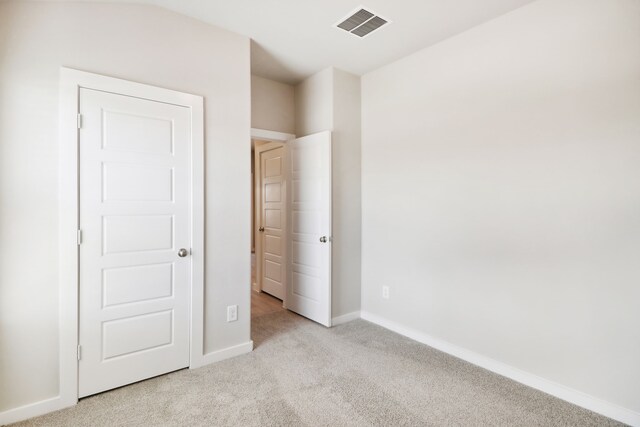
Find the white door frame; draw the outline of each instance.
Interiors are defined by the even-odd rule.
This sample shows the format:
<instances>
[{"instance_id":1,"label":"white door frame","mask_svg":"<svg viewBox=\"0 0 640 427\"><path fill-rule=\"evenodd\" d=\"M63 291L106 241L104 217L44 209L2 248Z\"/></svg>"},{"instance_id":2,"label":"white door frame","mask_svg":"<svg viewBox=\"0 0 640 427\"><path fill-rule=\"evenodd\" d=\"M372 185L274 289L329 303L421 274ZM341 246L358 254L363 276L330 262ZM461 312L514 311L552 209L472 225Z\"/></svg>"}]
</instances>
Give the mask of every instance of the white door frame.
<instances>
[{"instance_id":1,"label":"white door frame","mask_svg":"<svg viewBox=\"0 0 640 427\"><path fill-rule=\"evenodd\" d=\"M59 279L60 286L59 301L59 331L60 407L76 405L78 398L78 371L79 291L79 254L78 241L79 219L79 161L78 150L79 136L78 129L81 123L79 116L79 104L80 88L86 88L168 103L189 108L191 112L191 212L192 218L191 241L190 330L190 369L205 365L203 353L204 285L204 98L198 96L62 67L60 72L59 117Z\"/></svg>"},{"instance_id":2,"label":"white door frame","mask_svg":"<svg viewBox=\"0 0 640 427\"><path fill-rule=\"evenodd\" d=\"M286 142L296 138L294 134L285 133L267 130L255 128L251 128L251 139L256 139L264 141L279 142L287 143Z\"/></svg>"},{"instance_id":3,"label":"white door frame","mask_svg":"<svg viewBox=\"0 0 640 427\"><path fill-rule=\"evenodd\" d=\"M259 218L261 213L257 212L262 209L260 204L261 196L261 189L258 184L260 178L259 174L260 170L260 165L255 161L254 182L251 183L254 187L254 204L253 202L254 214L256 219L253 232L255 237L255 253L256 263L255 267L256 275L256 284L255 289L251 283L251 291L261 292L261 281L259 275L258 263L260 262L259 255L262 249L258 237L260 234L259 230L260 224ZM294 134L285 133L254 128L251 128L251 140L255 139L263 141L283 143L285 161L288 154L287 142L296 138ZM284 231L285 243L288 236L288 222L285 222ZM286 270L284 282L285 286L285 294L283 300L283 307L286 308ZM286 168L284 174L285 186L287 185L288 179ZM284 258L286 259L287 253L285 244Z\"/></svg>"}]
</instances>

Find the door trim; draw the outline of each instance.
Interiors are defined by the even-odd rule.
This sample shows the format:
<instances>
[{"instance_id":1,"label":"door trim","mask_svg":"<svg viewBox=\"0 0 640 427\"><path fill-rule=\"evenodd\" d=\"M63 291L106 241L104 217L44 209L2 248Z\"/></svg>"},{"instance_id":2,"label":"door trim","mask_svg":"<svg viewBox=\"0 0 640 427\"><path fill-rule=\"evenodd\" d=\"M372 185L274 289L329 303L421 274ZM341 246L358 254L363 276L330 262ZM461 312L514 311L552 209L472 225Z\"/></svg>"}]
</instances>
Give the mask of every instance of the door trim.
<instances>
[{"instance_id":1,"label":"door trim","mask_svg":"<svg viewBox=\"0 0 640 427\"><path fill-rule=\"evenodd\" d=\"M74 406L78 400L78 361L77 356L79 324L79 251L78 244L79 214L79 191L78 120L80 88L86 88L168 103L189 108L191 112L191 246L190 327L190 369L205 365L203 349L204 303L204 97L72 69L60 67L59 102L59 280L60 284L59 301L59 382L61 407Z\"/></svg>"},{"instance_id":2,"label":"door trim","mask_svg":"<svg viewBox=\"0 0 640 427\"><path fill-rule=\"evenodd\" d=\"M251 128L251 138L265 141L280 142L286 143L288 141L297 138L294 134L285 133L267 130L255 128Z\"/></svg>"}]
</instances>

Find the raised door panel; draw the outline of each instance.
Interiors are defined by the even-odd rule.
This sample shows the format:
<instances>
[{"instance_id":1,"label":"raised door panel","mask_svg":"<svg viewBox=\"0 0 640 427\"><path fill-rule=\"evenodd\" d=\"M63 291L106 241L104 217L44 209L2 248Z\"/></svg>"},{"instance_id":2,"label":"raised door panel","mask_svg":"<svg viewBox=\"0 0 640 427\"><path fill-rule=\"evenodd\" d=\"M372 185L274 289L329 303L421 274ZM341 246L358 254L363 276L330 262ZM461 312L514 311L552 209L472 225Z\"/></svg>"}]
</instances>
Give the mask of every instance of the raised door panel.
<instances>
[{"instance_id":1,"label":"raised door panel","mask_svg":"<svg viewBox=\"0 0 640 427\"><path fill-rule=\"evenodd\" d=\"M173 263L162 263L162 264L127 267L109 268L103 269L102 288L102 308L117 306L123 304L150 301L161 298L173 297L174 281Z\"/></svg>"},{"instance_id":2,"label":"raised door panel","mask_svg":"<svg viewBox=\"0 0 640 427\"><path fill-rule=\"evenodd\" d=\"M102 183L103 201L112 201L116 202L121 201L148 201L169 202L173 201L174 178L173 173L173 168L166 166L142 166L138 164L114 163L103 163L103 174Z\"/></svg>"}]
</instances>

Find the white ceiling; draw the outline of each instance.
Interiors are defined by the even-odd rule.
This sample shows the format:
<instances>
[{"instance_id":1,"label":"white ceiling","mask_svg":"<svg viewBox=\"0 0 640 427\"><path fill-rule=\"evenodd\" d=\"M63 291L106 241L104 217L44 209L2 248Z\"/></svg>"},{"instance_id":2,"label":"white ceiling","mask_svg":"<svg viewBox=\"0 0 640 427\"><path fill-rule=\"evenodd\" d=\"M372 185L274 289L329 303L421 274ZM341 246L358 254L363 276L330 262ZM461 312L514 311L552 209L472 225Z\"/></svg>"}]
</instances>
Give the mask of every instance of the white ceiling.
<instances>
[{"instance_id":1,"label":"white ceiling","mask_svg":"<svg viewBox=\"0 0 640 427\"><path fill-rule=\"evenodd\" d=\"M535 0L136 0L132 2L156 5L250 37L252 41L252 73L286 83L295 83L318 71L331 66L360 75L527 4ZM332 26L343 18L360 5L392 22L362 39Z\"/></svg>"}]
</instances>

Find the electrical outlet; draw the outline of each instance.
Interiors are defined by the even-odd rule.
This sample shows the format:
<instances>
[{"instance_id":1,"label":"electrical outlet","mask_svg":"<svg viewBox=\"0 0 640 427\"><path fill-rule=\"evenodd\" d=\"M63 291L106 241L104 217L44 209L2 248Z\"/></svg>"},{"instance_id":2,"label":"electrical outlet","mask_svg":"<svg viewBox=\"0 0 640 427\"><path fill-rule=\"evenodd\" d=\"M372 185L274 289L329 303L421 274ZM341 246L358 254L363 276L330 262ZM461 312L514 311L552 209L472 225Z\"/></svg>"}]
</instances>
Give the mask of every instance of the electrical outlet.
<instances>
[{"instance_id":1,"label":"electrical outlet","mask_svg":"<svg viewBox=\"0 0 640 427\"><path fill-rule=\"evenodd\" d=\"M382 289L382 295L383 299L389 299L389 286L383 286Z\"/></svg>"},{"instance_id":2,"label":"electrical outlet","mask_svg":"<svg viewBox=\"0 0 640 427\"><path fill-rule=\"evenodd\" d=\"M236 305L232 305L227 307L227 322L231 322L239 320L238 319L238 306Z\"/></svg>"}]
</instances>

